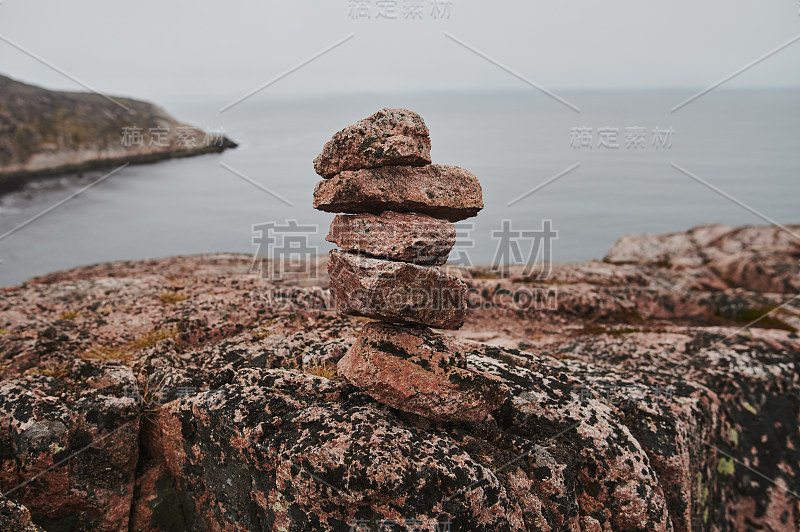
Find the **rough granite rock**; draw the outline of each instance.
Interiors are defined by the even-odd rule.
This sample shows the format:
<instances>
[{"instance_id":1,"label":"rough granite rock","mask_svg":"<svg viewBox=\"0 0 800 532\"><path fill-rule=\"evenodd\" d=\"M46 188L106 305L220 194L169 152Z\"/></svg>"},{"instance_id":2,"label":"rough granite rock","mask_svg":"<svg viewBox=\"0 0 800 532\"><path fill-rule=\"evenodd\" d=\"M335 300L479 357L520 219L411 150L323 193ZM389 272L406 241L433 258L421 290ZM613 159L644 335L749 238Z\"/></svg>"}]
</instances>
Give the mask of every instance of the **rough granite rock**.
<instances>
[{"instance_id":1,"label":"rough granite rock","mask_svg":"<svg viewBox=\"0 0 800 532\"><path fill-rule=\"evenodd\" d=\"M463 324L467 311L466 286L463 281L436 268L372 258L332 249L329 256L328 272L330 277L329 286L337 308L344 314L367 317L400 324L421 325L441 329L457 329Z\"/></svg>"},{"instance_id":2,"label":"rough granite rock","mask_svg":"<svg viewBox=\"0 0 800 532\"><path fill-rule=\"evenodd\" d=\"M389 211L377 216L370 214L346 215L337 215L331 225L327 240L336 244L343 250L364 253L375 257L424 265L442 265L447 261L449 254L455 243L456 235L455 227L452 223L425 215L401 213Z\"/></svg>"},{"instance_id":3,"label":"rough granite rock","mask_svg":"<svg viewBox=\"0 0 800 532\"><path fill-rule=\"evenodd\" d=\"M457 166L428 165L423 167L393 166L355 171L345 171L332 178L318 182L314 192L314 208L325 212L358 214L363 213L379 214L385 211L415 212L455 222L474 216L483 208L482 190L477 178L469 172Z\"/></svg>"},{"instance_id":4,"label":"rough granite rock","mask_svg":"<svg viewBox=\"0 0 800 532\"><path fill-rule=\"evenodd\" d=\"M337 314L319 280L299 278L279 283L251 274L252 256L222 254L100 264L58 272L0 290L0 385L5 390L0 407L0 432L0 460L13 481L0 480L0 493L31 510L32 521L47 530L97 531L100 507L111 530L348 530L354 525L377 531L381 519L449 520L457 531L598 530L797 530L800 509L800 387L800 309L785 283L769 293L731 287L706 266L677 268L673 265L586 263L556 265L546 280L519 269L502 278L486 268L463 268L473 301L463 328L451 333L467 350L467 367L499 377L510 390L506 401L481 424L436 422L386 406L341 380L335 365L355 340L364 320ZM135 404L124 389L133 374L142 392L146 382L163 383L158 404L133 409L138 422L90 447L85 435L108 434ZM795 262L787 253L770 251L770 226L732 232L726 244L743 261L749 250ZM19 425L55 428L60 421L74 438L28 446ZM511 296L524 291L547 296L535 305L522 306ZM769 282L770 272L751 271L754 287ZM60 519L55 524L39 510L49 489L47 511ZM127 459L136 463L132 483L128 473ZM756 314L765 318L742 331ZM24 489L11 489L36 476Z\"/></svg>"},{"instance_id":5,"label":"rough granite rock","mask_svg":"<svg viewBox=\"0 0 800 532\"><path fill-rule=\"evenodd\" d=\"M132 501L138 455L139 409L132 394L138 387L132 369L118 363L102 363L77 359L68 366L46 365L18 381L0 381L0 473L0 486L7 497L24 501L35 523L48 530L74 530L79 522L86 530L115 531L127 526ZM69 454L85 447L84 451L67 461ZM51 467L46 476L36 476Z\"/></svg>"},{"instance_id":6,"label":"rough granite rock","mask_svg":"<svg viewBox=\"0 0 800 532\"><path fill-rule=\"evenodd\" d=\"M504 402L509 389L498 378L467 368L466 348L425 328L402 327L378 322L365 324L356 342L338 363L338 373L365 393L383 404L439 422L461 421L479 423Z\"/></svg>"},{"instance_id":7,"label":"rough granite rock","mask_svg":"<svg viewBox=\"0 0 800 532\"><path fill-rule=\"evenodd\" d=\"M708 267L729 285L762 292L775 292L800 291L800 224L781 226L735 228L723 225L708 225L694 228L687 232L662 235L634 234L619 238L603 260L613 263L659 264L674 269Z\"/></svg>"},{"instance_id":8,"label":"rough granite rock","mask_svg":"<svg viewBox=\"0 0 800 532\"><path fill-rule=\"evenodd\" d=\"M6 498L0 495L0 530L7 532L42 532L42 529L32 523L29 510L24 506Z\"/></svg>"},{"instance_id":9,"label":"rough granite rock","mask_svg":"<svg viewBox=\"0 0 800 532\"><path fill-rule=\"evenodd\" d=\"M322 152L314 161L315 171L324 178L330 178L345 170L358 170L393 165L404 165L419 166L431 164L429 131L421 116L416 113L403 109L394 109L384 108L371 116L341 130L325 145Z\"/></svg>"}]
</instances>

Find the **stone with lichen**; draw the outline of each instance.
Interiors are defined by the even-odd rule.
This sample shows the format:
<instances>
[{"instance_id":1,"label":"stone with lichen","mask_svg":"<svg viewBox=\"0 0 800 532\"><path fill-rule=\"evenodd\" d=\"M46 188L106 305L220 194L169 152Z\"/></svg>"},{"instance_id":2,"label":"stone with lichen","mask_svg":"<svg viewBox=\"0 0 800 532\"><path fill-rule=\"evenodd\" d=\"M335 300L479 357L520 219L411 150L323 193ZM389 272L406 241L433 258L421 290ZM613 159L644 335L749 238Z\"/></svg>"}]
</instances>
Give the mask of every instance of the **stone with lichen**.
<instances>
[{"instance_id":1,"label":"stone with lichen","mask_svg":"<svg viewBox=\"0 0 800 532\"><path fill-rule=\"evenodd\" d=\"M400 327L375 321L364 326L356 342L338 364L339 374L379 402L407 412L418 414L434 421L462 421L480 423L504 402L508 389L499 378L468 368L465 347L424 328Z\"/></svg>"},{"instance_id":2,"label":"stone with lichen","mask_svg":"<svg viewBox=\"0 0 800 532\"><path fill-rule=\"evenodd\" d=\"M362 120L337 132L324 147L321 154L314 160L315 171L324 178L330 178L345 170L358 170L393 165L406 165L419 166L430 164L431 160L430 152L431 146L428 129L420 115L409 110L385 108Z\"/></svg>"},{"instance_id":3,"label":"stone with lichen","mask_svg":"<svg viewBox=\"0 0 800 532\"><path fill-rule=\"evenodd\" d=\"M334 368L357 338L364 321L335 312L316 278L279 282L250 274L252 255L218 254L99 264L53 273L1 291L0 309L0 492L38 475L33 483L8 495L15 516L30 508L31 522L45 529L89 530L347 530L358 520L405 519L450 520L453 530L795 530L800 473L800 336L800 317L792 304L776 308L795 295L785 283L769 285L771 272L754 270L732 288L707 264L682 268L647 261L613 264L596 261L554 265L549 280L513 269L505 279L476 266L462 272L474 298L463 328L442 335L465 346L466 367L497 377L510 392L482 423L431 420L383 404L343 380ZM774 227L729 231L715 246L741 249L740 262L752 251L794 264L782 246L770 251ZM147 375L167 384L161 407L148 412L125 392ZM505 292L559 293L547 308L495 296ZM55 468L50 467L132 419L139 420ZM742 332L748 314L773 308L770 315ZM167 289L186 298L168 306L158 299ZM186 398L172 393L177 385L197 388ZM0 523L7 516L0 498Z\"/></svg>"},{"instance_id":4,"label":"stone with lichen","mask_svg":"<svg viewBox=\"0 0 800 532\"><path fill-rule=\"evenodd\" d=\"M377 319L398 324L419 325L442 329L457 329L463 324L467 310L467 286L463 281L434 267L371 258L351 253L334 250L329 255L328 269L330 289L337 308L345 314Z\"/></svg>"},{"instance_id":5,"label":"stone with lichen","mask_svg":"<svg viewBox=\"0 0 800 532\"><path fill-rule=\"evenodd\" d=\"M441 265L445 263L455 243L456 235L455 226L449 222L418 214L399 213L388 211L378 215L367 214L351 215L337 215L331 225L327 240L336 244L343 250L363 253L374 257L423 265Z\"/></svg>"},{"instance_id":6,"label":"stone with lichen","mask_svg":"<svg viewBox=\"0 0 800 532\"><path fill-rule=\"evenodd\" d=\"M459 167L434 164L420 167L402 166L391 166L366 170L345 171L330 179L319 181L314 192L314 208L325 212L357 214L364 213L380 214L385 211L406 212L415 212L455 222L474 216L483 208L482 190L477 178L471 173Z\"/></svg>"}]
</instances>

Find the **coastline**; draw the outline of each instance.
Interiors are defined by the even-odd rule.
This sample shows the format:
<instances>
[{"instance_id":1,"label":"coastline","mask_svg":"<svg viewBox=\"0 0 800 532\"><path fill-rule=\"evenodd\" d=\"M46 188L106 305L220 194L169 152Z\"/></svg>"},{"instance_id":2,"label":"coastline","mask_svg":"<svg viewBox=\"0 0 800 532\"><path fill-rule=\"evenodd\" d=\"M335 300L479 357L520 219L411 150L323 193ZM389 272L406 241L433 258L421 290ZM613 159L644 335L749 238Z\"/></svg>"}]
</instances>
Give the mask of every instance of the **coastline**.
<instances>
[{"instance_id":1,"label":"coastline","mask_svg":"<svg viewBox=\"0 0 800 532\"><path fill-rule=\"evenodd\" d=\"M187 148L164 152L156 152L113 157L105 157L88 159L84 161L28 171L23 170L9 172L0 176L0 194L18 190L31 180L41 178L55 177L95 170L110 170L123 164L139 165L152 164L168 160L211 154L221 153L228 149L236 148L238 144L226 138L226 144L222 146L205 146L194 148Z\"/></svg>"}]
</instances>

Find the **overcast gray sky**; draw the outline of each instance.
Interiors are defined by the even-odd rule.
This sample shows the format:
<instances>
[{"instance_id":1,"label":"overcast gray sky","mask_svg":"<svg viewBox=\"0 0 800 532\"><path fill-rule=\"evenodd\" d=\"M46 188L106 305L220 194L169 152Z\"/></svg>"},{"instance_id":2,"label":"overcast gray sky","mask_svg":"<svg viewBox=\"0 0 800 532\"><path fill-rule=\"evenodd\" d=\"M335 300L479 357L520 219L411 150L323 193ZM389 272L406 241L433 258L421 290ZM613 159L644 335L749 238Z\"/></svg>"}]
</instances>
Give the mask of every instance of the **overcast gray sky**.
<instances>
[{"instance_id":1,"label":"overcast gray sky","mask_svg":"<svg viewBox=\"0 0 800 532\"><path fill-rule=\"evenodd\" d=\"M406 20L404 11L409 0L396 0L397 20L375 19L379 0L369 1L371 19L351 19L350 0L317 0L194 2L78 0L0 0L0 34L85 82L105 92L167 103L177 98L198 99L235 97L257 87L352 33L356 37L267 89L272 96L383 91L526 88L525 84L443 36L447 32L546 88L679 88L702 89L800 34L799 0L607 0L451 0L449 19L433 19L432 0L424 0L423 20ZM729 87L800 87L800 42L795 43L725 85ZM15 78L53 88L81 90L79 86L6 43L0 41L0 72Z\"/></svg>"}]
</instances>

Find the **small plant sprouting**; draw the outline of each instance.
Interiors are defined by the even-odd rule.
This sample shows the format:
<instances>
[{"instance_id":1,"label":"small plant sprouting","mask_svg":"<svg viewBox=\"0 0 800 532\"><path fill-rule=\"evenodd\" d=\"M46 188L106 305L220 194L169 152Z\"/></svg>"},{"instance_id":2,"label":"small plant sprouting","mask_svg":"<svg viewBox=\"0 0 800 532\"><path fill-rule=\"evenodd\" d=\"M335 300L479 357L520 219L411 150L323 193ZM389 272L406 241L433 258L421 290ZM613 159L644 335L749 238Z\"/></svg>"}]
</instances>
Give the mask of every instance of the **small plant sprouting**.
<instances>
[{"instance_id":1,"label":"small plant sprouting","mask_svg":"<svg viewBox=\"0 0 800 532\"><path fill-rule=\"evenodd\" d=\"M161 410L164 391L166 387L166 382L169 375L165 373L157 382L153 380L153 375L148 376L144 381L144 385L140 388L139 395L142 407L142 414L145 420L151 420Z\"/></svg>"},{"instance_id":2,"label":"small plant sprouting","mask_svg":"<svg viewBox=\"0 0 800 532\"><path fill-rule=\"evenodd\" d=\"M146 332L129 343L119 346L96 345L92 346L79 356L81 358L85 360L93 359L103 361L116 361L127 365L134 359L137 353L142 350L153 346L164 340L175 338L178 333L178 329L173 327L171 328L156 328Z\"/></svg>"},{"instance_id":3,"label":"small plant sprouting","mask_svg":"<svg viewBox=\"0 0 800 532\"><path fill-rule=\"evenodd\" d=\"M94 345L79 355L80 358L86 360L99 360L103 362L116 361L125 364L130 362L133 358L133 354L129 351L122 348L100 345Z\"/></svg>"},{"instance_id":4,"label":"small plant sprouting","mask_svg":"<svg viewBox=\"0 0 800 532\"><path fill-rule=\"evenodd\" d=\"M69 375L70 371L68 365L65 363L58 363L48 362L36 367L30 369L25 372L25 375L29 375L33 376L38 375L50 377L56 379L61 379Z\"/></svg>"},{"instance_id":5,"label":"small plant sprouting","mask_svg":"<svg viewBox=\"0 0 800 532\"><path fill-rule=\"evenodd\" d=\"M302 369L304 373L321 377L331 380L339 380L340 378L337 372L337 366L332 363L320 363L316 362Z\"/></svg>"},{"instance_id":6,"label":"small plant sprouting","mask_svg":"<svg viewBox=\"0 0 800 532\"><path fill-rule=\"evenodd\" d=\"M139 350L151 347L164 340L174 338L177 336L178 332L177 328L171 328L153 329L136 338L129 346L135 350Z\"/></svg>"}]
</instances>

